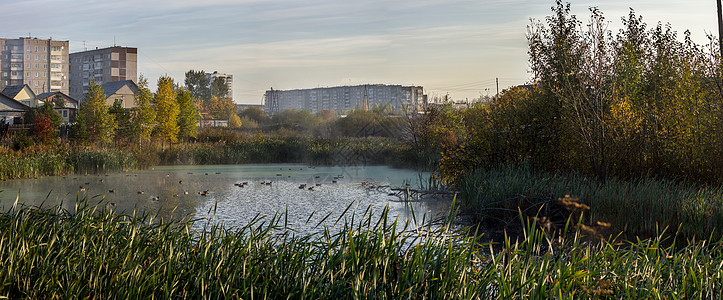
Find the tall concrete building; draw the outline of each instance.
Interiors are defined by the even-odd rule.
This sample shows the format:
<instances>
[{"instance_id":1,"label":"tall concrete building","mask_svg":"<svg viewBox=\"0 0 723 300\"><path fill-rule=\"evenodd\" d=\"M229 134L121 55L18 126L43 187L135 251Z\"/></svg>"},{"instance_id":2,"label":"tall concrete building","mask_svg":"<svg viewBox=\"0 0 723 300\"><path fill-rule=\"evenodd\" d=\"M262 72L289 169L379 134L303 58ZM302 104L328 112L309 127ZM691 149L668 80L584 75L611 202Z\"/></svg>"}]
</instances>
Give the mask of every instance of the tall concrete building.
<instances>
[{"instance_id":1,"label":"tall concrete building","mask_svg":"<svg viewBox=\"0 0 723 300\"><path fill-rule=\"evenodd\" d=\"M49 39L42 39L27 37L22 37L15 39L0 38L0 90L8 86L27 84L35 93L53 92L58 91L67 94L69 90L69 41L57 41Z\"/></svg>"},{"instance_id":2,"label":"tall concrete building","mask_svg":"<svg viewBox=\"0 0 723 300\"><path fill-rule=\"evenodd\" d=\"M106 48L84 51L70 54L70 90L69 95L73 98L83 102L91 81L99 85L110 82L130 80L137 83L137 48L114 46Z\"/></svg>"},{"instance_id":3,"label":"tall concrete building","mask_svg":"<svg viewBox=\"0 0 723 300\"><path fill-rule=\"evenodd\" d=\"M271 115L287 109L305 109L315 113L325 110L333 111L340 113L353 109L371 109L375 107L387 106L401 113L423 111L426 107L427 98L421 86L410 86L374 84L370 85L347 86L290 90L267 90L264 96L265 113Z\"/></svg>"},{"instance_id":4,"label":"tall concrete building","mask_svg":"<svg viewBox=\"0 0 723 300\"><path fill-rule=\"evenodd\" d=\"M208 78L209 80L209 84L212 84L215 78L221 78L225 79L226 84L228 88L228 91L226 97L232 100L233 100L233 79L232 75L219 73L216 71L212 72L214 73L206 73L207 80Z\"/></svg>"}]
</instances>

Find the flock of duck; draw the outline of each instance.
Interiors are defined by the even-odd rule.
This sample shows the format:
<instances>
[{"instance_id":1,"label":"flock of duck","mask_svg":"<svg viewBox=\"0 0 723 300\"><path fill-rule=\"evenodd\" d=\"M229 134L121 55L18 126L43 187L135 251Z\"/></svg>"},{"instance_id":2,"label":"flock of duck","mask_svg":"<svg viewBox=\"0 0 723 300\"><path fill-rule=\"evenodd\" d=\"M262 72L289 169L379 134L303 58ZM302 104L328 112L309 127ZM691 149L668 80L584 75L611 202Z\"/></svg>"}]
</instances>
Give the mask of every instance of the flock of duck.
<instances>
[{"instance_id":1,"label":"flock of duck","mask_svg":"<svg viewBox=\"0 0 723 300\"><path fill-rule=\"evenodd\" d=\"M317 188L322 186L322 183L317 183L309 184L303 183L298 186L298 189L302 190L306 190L313 191ZM243 182L236 183L232 184L237 187L242 188L249 186L248 180ZM340 174L341 175L334 176L331 181L332 184L336 184L339 180L344 178L344 176ZM273 186L273 181L269 180L264 180L259 183L259 185L269 186ZM90 182L86 182L84 187L83 185L79 186L79 192L87 192L87 186L90 185ZM198 195L206 197L210 192L210 190L203 190L198 192ZM161 200L160 196L152 196L150 199L153 201L159 201ZM362 187L367 187L370 185L368 181L363 181L361 184ZM140 195L145 195L145 191L141 190L136 193ZM113 193L116 191L112 189L108 190L109 193ZM173 197L180 197L180 194L173 194ZM183 195L187 195L190 193L184 190ZM320 179L320 176L316 175L313 179ZM177 184L183 184L183 180L179 180ZM284 175L279 173L275 176L280 177ZM105 179L100 179L99 182L103 183ZM170 174L166 174L165 176L170 178ZM219 171L215 174L221 174ZM209 175L209 173L205 173L205 175ZM125 176L131 176L130 174Z\"/></svg>"}]
</instances>

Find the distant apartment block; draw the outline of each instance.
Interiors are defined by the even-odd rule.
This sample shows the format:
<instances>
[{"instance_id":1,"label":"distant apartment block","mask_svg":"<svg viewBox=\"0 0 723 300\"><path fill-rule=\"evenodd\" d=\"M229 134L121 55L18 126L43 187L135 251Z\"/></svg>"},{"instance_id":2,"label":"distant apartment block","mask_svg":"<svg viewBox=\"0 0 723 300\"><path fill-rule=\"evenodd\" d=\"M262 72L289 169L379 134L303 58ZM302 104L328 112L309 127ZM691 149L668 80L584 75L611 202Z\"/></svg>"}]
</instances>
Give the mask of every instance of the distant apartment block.
<instances>
[{"instance_id":1,"label":"distant apartment block","mask_svg":"<svg viewBox=\"0 0 723 300\"><path fill-rule=\"evenodd\" d=\"M271 115L287 109L300 109L309 110L313 113L328 110L340 113L353 109L371 109L375 107L387 106L399 112L410 112L423 111L426 107L427 98L421 86L410 86L375 84L369 85L345 86L307 89L287 90L267 90L264 96L265 113Z\"/></svg>"},{"instance_id":2,"label":"distant apartment block","mask_svg":"<svg viewBox=\"0 0 723 300\"><path fill-rule=\"evenodd\" d=\"M209 85L213 82L215 78L221 78L225 79L226 84L228 88L228 91L226 97L233 100L233 76L228 74L223 74L219 73L216 71L212 72L214 73L206 73L207 80L208 78L209 80Z\"/></svg>"},{"instance_id":3,"label":"distant apartment block","mask_svg":"<svg viewBox=\"0 0 723 300\"><path fill-rule=\"evenodd\" d=\"M14 86L26 84L35 91L41 92L52 92L59 91L67 94L69 90L69 42L27 37L23 37L15 39L0 38L0 91L8 86Z\"/></svg>"},{"instance_id":4,"label":"distant apartment block","mask_svg":"<svg viewBox=\"0 0 723 300\"><path fill-rule=\"evenodd\" d=\"M82 103L84 101L90 82L92 81L99 85L103 85L104 83L131 80L137 83L137 48L114 46L112 47L78 52L70 54L70 89L69 94L72 98L77 99Z\"/></svg>"}]
</instances>

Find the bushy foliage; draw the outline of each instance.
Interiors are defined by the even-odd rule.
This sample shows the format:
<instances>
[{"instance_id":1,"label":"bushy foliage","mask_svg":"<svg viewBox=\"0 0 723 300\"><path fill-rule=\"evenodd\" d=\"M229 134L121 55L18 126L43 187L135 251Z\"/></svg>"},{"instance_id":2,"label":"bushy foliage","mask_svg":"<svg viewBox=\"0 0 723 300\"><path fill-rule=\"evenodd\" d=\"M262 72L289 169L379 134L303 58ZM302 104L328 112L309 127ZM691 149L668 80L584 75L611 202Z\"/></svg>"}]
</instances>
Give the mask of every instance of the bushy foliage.
<instances>
[{"instance_id":1,"label":"bushy foliage","mask_svg":"<svg viewBox=\"0 0 723 300\"><path fill-rule=\"evenodd\" d=\"M138 83L139 90L135 97L135 101L136 107L134 108L135 116L133 120L134 134L140 139L146 139L150 137L156 125L156 112L151 102L153 98L152 93L148 87L148 83L147 79L141 76Z\"/></svg>"},{"instance_id":2,"label":"bushy foliage","mask_svg":"<svg viewBox=\"0 0 723 300\"><path fill-rule=\"evenodd\" d=\"M86 97L85 102L80 105L77 120L77 125L73 128L78 132L74 135L83 141L86 141L103 143L107 143L111 141L115 135L116 124L113 116L109 112L109 108L105 101L106 97L102 87L91 81Z\"/></svg>"},{"instance_id":3,"label":"bushy foliage","mask_svg":"<svg viewBox=\"0 0 723 300\"><path fill-rule=\"evenodd\" d=\"M191 95L186 89L180 89L177 93L176 100L178 104L179 108L178 124L179 128L179 138L184 139L197 137L197 127L198 113L194 107Z\"/></svg>"},{"instance_id":4,"label":"bushy foliage","mask_svg":"<svg viewBox=\"0 0 723 300\"><path fill-rule=\"evenodd\" d=\"M164 140L172 143L177 141L179 130L178 119L179 109L173 85L173 79L167 76L159 77L157 91L154 97L156 113L156 123L155 134Z\"/></svg>"},{"instance_id":5,"label":"bushy foliage","mask_svg":"<svg viewBox=\"0 0 723 300\"><path fill-rule=\"evenodd\" d=\"M594 176L603 182L612 177L633 178L650 175L694 181L720 183L723 179L723 142L719 133L723 131L723 109L720 105L722 81L720 60L715 47L705 48L692 42L687 31L681 41L669 25L659 24L650 31L633 10L623 22L624 27L616 36L608 31L605 19L600 11L592 8L590 25L581 27L575 16L570 14L569 7L558 0L545 24L533 21L528 34L530 63L535 79L531 84L506 90L489 102L461 111L454 111L444 106L429 110L425 116L419 139L424 146L441 152L439 175L443 182L455 185L459 175L477 168L488 168L504 162L515 163L525 162L537 168L559 171L578 170Z\"/></svg>"},{"instance_id":6,"label":"bushy foliage","mask_svg":"<svg viewBox=\"0 0 723 300\"><path fill-rule=\"evenodd\" d=\"M240 118L243 120L244 116L256 122L260 126L264 126L270 122L270 117L265 113L263 109L256 107L248 107L238 113Z\"/></svg>"}]
</instances>

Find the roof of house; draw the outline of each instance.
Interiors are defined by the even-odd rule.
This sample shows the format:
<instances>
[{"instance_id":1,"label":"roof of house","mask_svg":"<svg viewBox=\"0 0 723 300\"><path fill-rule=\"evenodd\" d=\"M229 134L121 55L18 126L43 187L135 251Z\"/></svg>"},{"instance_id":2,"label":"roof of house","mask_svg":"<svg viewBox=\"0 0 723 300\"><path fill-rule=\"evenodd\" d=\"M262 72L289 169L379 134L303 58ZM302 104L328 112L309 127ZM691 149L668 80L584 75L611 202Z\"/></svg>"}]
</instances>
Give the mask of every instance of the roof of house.
<instances>
[{"instance_id":1,"label":"roof of house","mask_svg":"<svg viewBox=\"0 0 723 300\"><path fill-rule=\"evenodd\" d=\"M59 91L54 91L52 92L46 92L39 95L36 97L40 100L44 100L53 97L58 94L62 96L66 101L71 102L77 103L78 101L75 99Z\"/></svg>"},{"instance_id":2,"label":"roof of house","mask_svg":"<svg viewBox=\"0 0 723 300\"><path fill-rule=\"evenodd\" d=\"M11 85L7 86L3 89L2 93L11 98L14 98L19 93L20 93L27 84L24 84L20 85Z\"/></svg>"},{"instance_id":3,"label":"roof of house","mask_svg":"<svg viewBox=\"0 0 723 300\"><path fill-rule=\"evenodd\" d=\"M30 107L20 102L5 94L0 92L0 112L22 112L26 111L30 109Z\"/></svg>"},{"instance_id":4,"label":"roof of house","mask_svg":"<svg viewBox=\"0 0 723 300\"><path fill-rule=\"evenodd\" d=\"M124 86L128 85L131 90L135 93L139 92L138 91L138 88L136 84L131 80L125 80L121 81L117 81L109 82L103 84L102 87L107 98L114 94L120 89Z\"/></svg>"}]
</instances>

